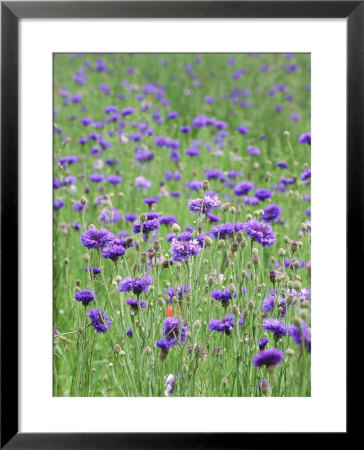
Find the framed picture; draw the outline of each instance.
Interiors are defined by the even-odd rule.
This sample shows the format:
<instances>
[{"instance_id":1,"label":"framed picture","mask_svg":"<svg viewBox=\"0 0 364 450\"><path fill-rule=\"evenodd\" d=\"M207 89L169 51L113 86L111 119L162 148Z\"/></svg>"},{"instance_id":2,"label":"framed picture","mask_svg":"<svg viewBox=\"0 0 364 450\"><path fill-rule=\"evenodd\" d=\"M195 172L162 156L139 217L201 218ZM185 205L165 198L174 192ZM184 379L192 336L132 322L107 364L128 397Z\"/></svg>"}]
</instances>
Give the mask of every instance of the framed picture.
<instances>
[{"instance_id":1,"label":"framed picture","mask_svg":"<svg viewBox=\"0 0 364 450\"><path fill-rule=\"evenodd\" d=\"M166 448L232 448L264 446L279 432L279 442L292 440L292 432L308 443L312 433L327 439L328 432L341 440L348 438L347 383L347 301L360 275L352 255L361 248L363 143L363 45L364 7L362 2L129 1L101 2L13 2L1 2L1 448Z\"/></svg>"}]
</instances>

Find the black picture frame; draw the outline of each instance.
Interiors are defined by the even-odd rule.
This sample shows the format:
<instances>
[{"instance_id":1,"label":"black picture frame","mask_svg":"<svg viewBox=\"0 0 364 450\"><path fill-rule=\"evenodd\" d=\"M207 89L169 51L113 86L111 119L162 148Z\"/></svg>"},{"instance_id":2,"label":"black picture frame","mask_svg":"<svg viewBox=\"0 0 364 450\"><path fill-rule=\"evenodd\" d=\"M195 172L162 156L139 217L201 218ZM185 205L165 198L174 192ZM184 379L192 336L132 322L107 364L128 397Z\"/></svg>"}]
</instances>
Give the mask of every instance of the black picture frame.
<instances>
[{"instance_id":1,"label":"black picture frame","mask_svg":"<svg viewBox=\"0 0 364 450\"><path fill-rule=\"evenodd\" d=\"M34 2L10 1L1 3L1 306L1 448L12 449L88 449L191 448L256 448L273 444L275 439L279 439L279 446L289 443L312 444L312 435L306 432L298 436L248 433L175 433L171 434L157 433L69 433L63 434L41 433L18 433L18 324L16 319L18 314L18 260L19 242L13 237L18 235L18 58L18 21L23 18L275 18L346 18L347 22L347 229L347 298L353 295L361 274L361 264L354 263L363 254L363 242L362 237L364 192L362 178L364 163L364 1L175 1L67 2ZM347 432L333 435L338 446L349 438L349 408L347 422ZM315 444L320 437L327 443L327 434L315 433ZM357 381L361 386L359 374Z\"/></svg>"}]
</instances>

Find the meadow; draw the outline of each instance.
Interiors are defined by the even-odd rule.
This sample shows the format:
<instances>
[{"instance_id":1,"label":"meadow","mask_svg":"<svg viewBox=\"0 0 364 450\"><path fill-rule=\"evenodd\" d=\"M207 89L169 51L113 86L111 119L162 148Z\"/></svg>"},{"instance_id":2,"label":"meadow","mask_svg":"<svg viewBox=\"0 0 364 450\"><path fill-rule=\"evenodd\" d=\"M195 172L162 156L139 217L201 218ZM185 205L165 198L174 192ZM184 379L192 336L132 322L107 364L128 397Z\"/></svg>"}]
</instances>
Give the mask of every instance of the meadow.
<instances>
[{"instance_id":1,"label":"meadow","mask_svg":"<svg viewBox=\"0 0 364 450\"><path fill-rule=\"evenodd\" d=\"M54 54L53 230L53 294L54 396L155 397L165 396L208 397L234 396L251 397L294 397L311 395L311 209L310 54Z\"/></svg>"}]
</instances>

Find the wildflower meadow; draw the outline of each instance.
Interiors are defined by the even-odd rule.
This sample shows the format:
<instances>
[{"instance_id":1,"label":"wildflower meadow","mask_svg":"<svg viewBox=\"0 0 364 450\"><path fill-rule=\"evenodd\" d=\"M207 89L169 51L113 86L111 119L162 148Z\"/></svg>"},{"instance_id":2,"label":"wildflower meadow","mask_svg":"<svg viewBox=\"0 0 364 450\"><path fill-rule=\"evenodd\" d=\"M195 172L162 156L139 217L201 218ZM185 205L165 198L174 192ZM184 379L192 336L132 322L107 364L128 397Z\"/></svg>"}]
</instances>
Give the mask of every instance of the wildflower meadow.
<instances>
[{"instance_id":1,"label":"wildflower meadow","mask_svg":"<svg viewBox=\"0 0 364 450\"><path fill-rule=\"evenodd\" d=\"M54 396L147 397L299 397L311 395L311 211L310 54L54 54L53 280Z\"/></svg>"}]
</instances>

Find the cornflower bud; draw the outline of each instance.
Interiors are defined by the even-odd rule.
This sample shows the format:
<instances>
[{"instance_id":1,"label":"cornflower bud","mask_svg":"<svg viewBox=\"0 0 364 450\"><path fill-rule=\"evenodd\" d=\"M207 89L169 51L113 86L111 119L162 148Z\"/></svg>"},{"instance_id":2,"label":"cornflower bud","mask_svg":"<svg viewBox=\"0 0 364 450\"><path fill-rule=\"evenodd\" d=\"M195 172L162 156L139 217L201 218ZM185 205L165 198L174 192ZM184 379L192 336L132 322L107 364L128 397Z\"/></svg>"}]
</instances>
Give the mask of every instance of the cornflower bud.
<instances>
[{"instance_id":1,"label":"cornflower bud","mask_svg":"<svg viewBox=\"0 0 364 450\"><path fill-rule=\"evenodd\" d=\"M224 203L222 206L222 210L225 212L229 211L231 207L230 203L228 202Z\"/></svg>"},{"instance_id":2,"label":"cornflower bud","mask_svg":"<svg viewBox=\"0 0 364 450\"><path fill-rule=\"evenodd\" d=\"M202 188L205 192L206 191L208 190L210 185L208 180L204 180L202 183Z\"/></svg>"},{"instance_id":3,"label":"cornflower bud","mask_svg":"<svg viewBox=\"0 0 364 450\"><path fill-rule=\"evenodd\" d=\"M218 249L223 249L225 246L225 241L221 239L220 239L217 244Z\"/></svg>"},{"instance_id":4,"label":"cornflower bud","mask_svg":"<svg viewBox=\"0 0 364 450\"><path fill-rule=\"evenodd\" d=\"M180 230L180 226L176 223L172 224L172 228L171 226L173 232L175 233L179 233L181 229Z\"/></svg>"}]
</instances>

